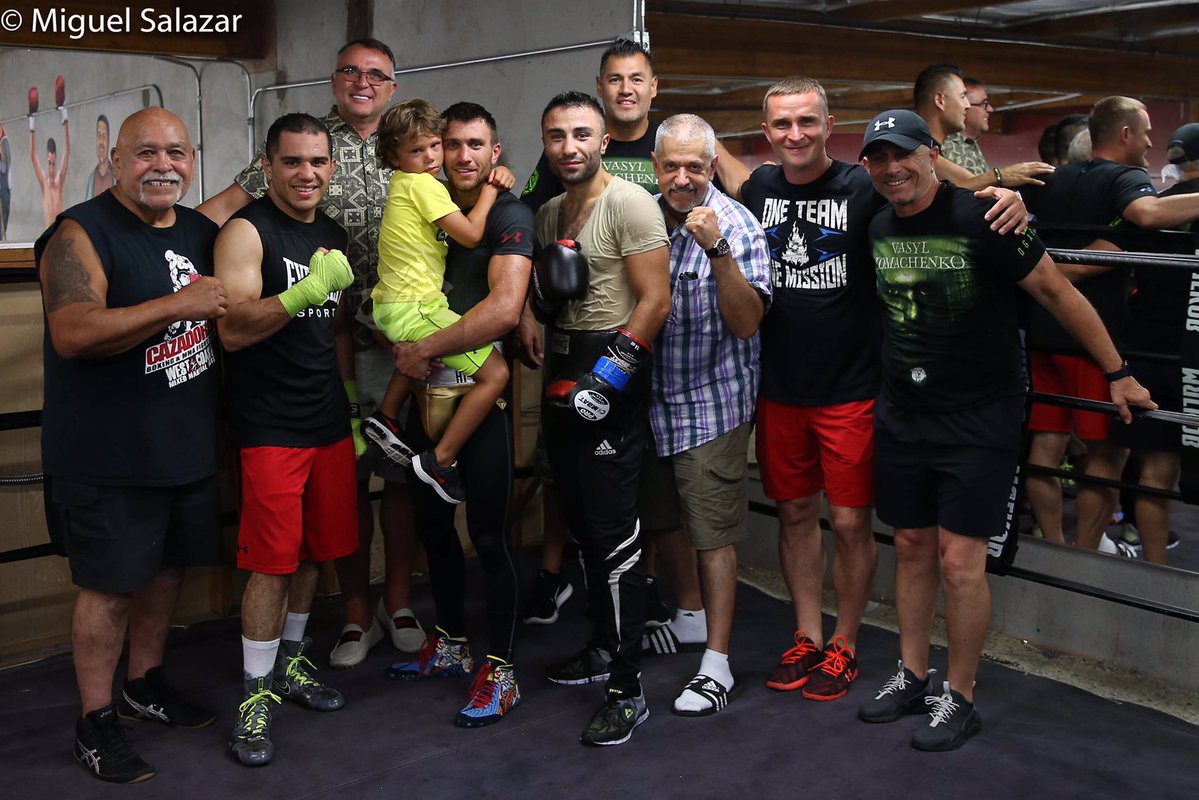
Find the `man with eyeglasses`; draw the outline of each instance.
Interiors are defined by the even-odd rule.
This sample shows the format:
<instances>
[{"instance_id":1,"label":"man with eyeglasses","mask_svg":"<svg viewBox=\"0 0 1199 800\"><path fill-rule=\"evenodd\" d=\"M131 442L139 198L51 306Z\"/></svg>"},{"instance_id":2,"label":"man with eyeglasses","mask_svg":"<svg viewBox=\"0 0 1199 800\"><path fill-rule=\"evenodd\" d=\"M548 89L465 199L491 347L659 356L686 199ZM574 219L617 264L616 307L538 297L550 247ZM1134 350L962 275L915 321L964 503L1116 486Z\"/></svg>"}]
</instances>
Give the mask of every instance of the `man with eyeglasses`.
<instances>
[{"instance_id":1,"label":"man with eyeglasses","mask_svg":"<svg viewBox=\"0 0 1199 800\"><path fill-rule=\"evenodd\" d=\"M343 374L352 409L361 402L361 414L370 414L382 397L395 366L390 345L373 330L370 296L377 281L379 231L392 170L380 164L375 156L378 124L396 89L393 53L385 43L375 39L359 39L342 46L332 78L332 90L336 103L322 120L329 129L338 166L320 209L349 232L348 258L355 277L342 301L348 301L354 354L353 371ZM369 650L388 632L396 649L415 653L424 642L424 634L409 608L410 578L418 544L414 533L404 521L409 518L403 470L380 458L373 448L368 455L360 435L359 413L352 421L359 460L359 516L362 545L358 552L337 561L338 575L346 610L346 624L329 660L333 667L348 668L363 662ZM198 209L220 224L255 198L265 194L267 186L260 152L227 189L202 204ZM367 484L372 471L385 481L379 517L385 544L387 591L373 615L369 598L370 542L374 529Z\"/></svg>"},{"instance_id":2,"label":"man with eyeglasses","mask_svg":"<svg viewBox=\"0 0 1199 800\"><path fill-rule=\"evenodd\" d=\"M981 135L989 130L989 117L994 108L989 100L987 88L979 79L965 77L964 82L968 104L966 109L963 130L949 135L944 140L942 153L943 157L966 169L975 176L991 172L993 168L989 164L982 152L978 141Z\"/></svg>"}]
</instances>

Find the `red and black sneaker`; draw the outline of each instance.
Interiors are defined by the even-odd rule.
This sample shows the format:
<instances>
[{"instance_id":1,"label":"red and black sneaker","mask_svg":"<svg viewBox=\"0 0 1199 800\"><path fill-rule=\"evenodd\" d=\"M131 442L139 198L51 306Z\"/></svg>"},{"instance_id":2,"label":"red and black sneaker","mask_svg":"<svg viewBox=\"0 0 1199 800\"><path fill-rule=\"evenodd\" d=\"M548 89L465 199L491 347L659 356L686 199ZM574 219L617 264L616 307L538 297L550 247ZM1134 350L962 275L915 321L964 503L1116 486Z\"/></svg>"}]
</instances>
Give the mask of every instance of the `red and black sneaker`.
<instances>
[{"instance_id":1,"label":"red and black sneaker","mask_svg":"<svg viewBox=\"0 0 1199 800\"><path fill-rule=\"evenodd\" d=\"M824 659L817 669L812 672L809 680L803 690L803 696L808 699L819 701L831 701L839 699L847 694L850 684L859 677L854 650L850 649L844 637L838 636L824 649Z\"/></svg>"},{"instance_id":2,"label":"red and black sneaker","mask_svg":"<svg viewBox=\"0 0 1199 800\"><path fill-rule=\"evenodd\" d=\"M820 666L825 656L803 630L795 632L795 646L784 652L779 663L770 674L766 683L767 687L779 691L791 691L801 688L808 682L811 672Z\"/></svg>"}]
</instances>

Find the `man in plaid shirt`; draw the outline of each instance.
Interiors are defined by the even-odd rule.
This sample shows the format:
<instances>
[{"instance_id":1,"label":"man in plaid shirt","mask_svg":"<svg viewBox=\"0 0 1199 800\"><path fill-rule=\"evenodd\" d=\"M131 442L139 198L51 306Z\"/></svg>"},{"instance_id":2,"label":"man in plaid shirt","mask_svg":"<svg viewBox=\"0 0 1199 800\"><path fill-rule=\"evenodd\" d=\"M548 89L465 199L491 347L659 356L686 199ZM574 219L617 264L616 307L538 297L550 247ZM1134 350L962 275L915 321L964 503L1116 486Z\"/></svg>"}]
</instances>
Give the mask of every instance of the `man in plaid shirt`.
<instances>
[{"instance_id":1,"label":"man in plaid shirt","mask_svg":"<svg viewBox=\"0 0 1199 800\"><path fill-rule=\"evenodd\" d=\"M642 471L639 508L643 530L657 534L685 527L699 555L702 594L706 608L707 645L696 676L673 703L676 715L701 716L721 711L739 689L730 670L728 656L737 574L735 543L747 535L747 449L759 384L759 327L771 299L770 260L764 232L747 209L710 185L716 168L716 144L712 127L695 115L681 114L667 119L658 129L653 158L661 192L658 198L670 236L671 312L654 345L650 419L656 453L648 453Z\"/></svg>"}]
</instances>

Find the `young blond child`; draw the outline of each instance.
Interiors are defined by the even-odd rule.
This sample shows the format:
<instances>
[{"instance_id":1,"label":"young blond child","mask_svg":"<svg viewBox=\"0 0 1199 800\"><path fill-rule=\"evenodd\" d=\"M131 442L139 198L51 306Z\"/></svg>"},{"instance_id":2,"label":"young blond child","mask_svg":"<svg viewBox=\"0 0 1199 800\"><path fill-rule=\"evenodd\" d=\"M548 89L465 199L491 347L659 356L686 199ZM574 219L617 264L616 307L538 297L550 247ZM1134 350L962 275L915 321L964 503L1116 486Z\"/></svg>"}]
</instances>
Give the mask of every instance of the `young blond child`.
<instances>
[{"instance_id":1,"label":"young blond child","mask_svg":"<svg viewBox=\"0 0 1199 800\"><path fill-rule=\"evenodd\" d=\"M461 317L450 309L442 289L448 236L467 248L475 248L483 241L486 218L500 191L514 186L514 176L504 167L497 167L468 216L452 202L447 188L436 178L442 167L441 139L445 126L439 111L428 100L415 99L392 107L382 116L378 132L377 156L394 170L380 232L378 283L372 294L375 324L393 342L414 342L456 323ZM475 385L463 396L445 432L434 447L416 456L404 440L396 416L412 388L410 379L396 371L377 412L363 421L363 433L381 447L389 459L404 466L410 461L416 475L448 503L461 503L466 497L456 465L457 454L494 405L508 382L509 372L503 357L490 346L440 359L447 365L473 377Z\"/></svg>"}]
</instances>

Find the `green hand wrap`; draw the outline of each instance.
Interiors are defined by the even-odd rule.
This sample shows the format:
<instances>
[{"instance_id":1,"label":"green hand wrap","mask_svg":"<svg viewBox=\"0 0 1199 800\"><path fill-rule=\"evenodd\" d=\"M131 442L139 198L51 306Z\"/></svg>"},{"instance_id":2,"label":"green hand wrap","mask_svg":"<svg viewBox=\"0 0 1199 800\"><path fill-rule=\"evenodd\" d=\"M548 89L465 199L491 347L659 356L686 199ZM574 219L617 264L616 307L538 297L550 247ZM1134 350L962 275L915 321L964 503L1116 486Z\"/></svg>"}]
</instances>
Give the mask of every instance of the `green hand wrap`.
<instances>
[{"instance_id":1,"label":"green hand wrap","mask_svg":"<svg viewBox=\"0 0 1199 800\"><path fill-rule=\"evenodd\" d=\"M353 282L353 273L345 256L340 250L334 250L327 253L315 253L309 263L309 275L277 296L289 315L293 317L309 307L319 306L326 302L330 293L343 290Z\"/></svg>"}]
</instances>

